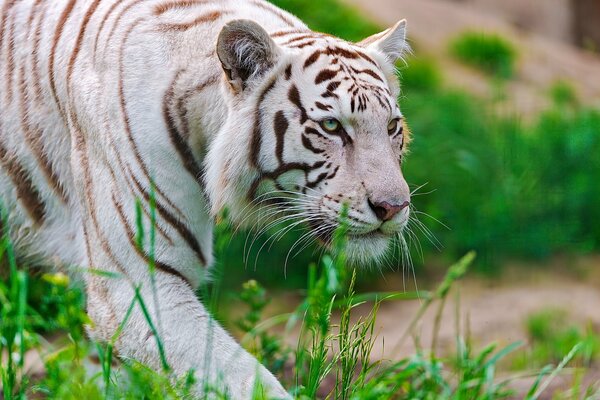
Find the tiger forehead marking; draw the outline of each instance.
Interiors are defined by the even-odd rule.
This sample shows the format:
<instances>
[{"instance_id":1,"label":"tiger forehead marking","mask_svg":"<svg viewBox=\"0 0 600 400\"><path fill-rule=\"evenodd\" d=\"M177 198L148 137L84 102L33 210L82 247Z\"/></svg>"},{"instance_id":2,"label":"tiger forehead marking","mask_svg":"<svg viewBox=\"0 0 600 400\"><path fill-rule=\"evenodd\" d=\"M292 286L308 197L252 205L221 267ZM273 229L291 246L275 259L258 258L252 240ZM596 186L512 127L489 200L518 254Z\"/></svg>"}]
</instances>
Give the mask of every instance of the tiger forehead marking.
<instances>
[{"instance_id":1,"label":"tiger forehead marking","mask_svg":"<svg viewBox=\"0 0 600 400\"><path fill-rule=\"evenodd\" d=\"M118 354L157 366L162 362L151 343L153 334L139 308L128 309L133 297L156 298L146 312L164 331L164 353L173 372L181 377L193 368L196 382L217 383L234 398L250 399L258 376L269 398L290 398L275 378L212 320L194 293L212 263L212 231L214 218L227 207L234 224L269 224L260 216L273 215L306 223L313 237L327 244L338 223L341 207L348 205L349 234L348 251L351 259L377 259L406 223L410 196L399 165L408 135L396 101L399 91L393 65L405 49L405 21L356 45L323 33L311 32L301 20L263 0L0 0L0 186L1 226L10 236L19 259L38 265L50 264L75 265L115 274L114 280L85 273L88 313L95 323L89 332L100 341L110 341L126 314L129 319L117 342ZM203 395L203 386L193 394Z\"/></svg>"},{"instance_id":2,"label":"tiger forehead marking","mask_svg":"<svg viewBox=\"0 0 600 400\"><path fill-rule=\"evenodd\" d=\"M306 58L302 65L304 72L315 73L314 85L324 85L324 91L320 94L323 99L332 98L338 100L343 99L349 102L351 113L365 111L370 103L374 103L376 108L386 108L390 114L395 106L395 98L388 87L380 66L374 59L359 49L353 48L351 44L338 39L320 35L299 33L281 44L292 49L301 49ZM329 106L318 100L314 105L321 109Z\"/></svg>"}]
</instances>

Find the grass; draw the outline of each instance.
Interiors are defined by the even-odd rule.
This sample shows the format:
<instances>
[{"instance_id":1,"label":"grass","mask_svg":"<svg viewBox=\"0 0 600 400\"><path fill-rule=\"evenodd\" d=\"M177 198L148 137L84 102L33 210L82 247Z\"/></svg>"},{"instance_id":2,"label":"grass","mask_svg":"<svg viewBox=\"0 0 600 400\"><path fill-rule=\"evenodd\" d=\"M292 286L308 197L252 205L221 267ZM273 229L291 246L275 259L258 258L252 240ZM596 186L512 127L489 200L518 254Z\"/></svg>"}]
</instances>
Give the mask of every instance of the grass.
<instances>
[{"instance_id":1,"label":"grass","mask_svg":"<svg viewBox=\"0 0 600 400\"><path fill-rule=\"evenodd\" d=\"M570 107L575 107L579 105L579 101L574 87L567 81L562 80L558 80L550 87L549 94L551 98L556 106L569 108Z\"/></svg>"},{"instance_id":2,"label":"grass","mask_svg":"<svg viewBox=\"0 0 600 400\"><path fill-rule=\"evenodd\" d=\"M582 327L569 322L569 314L563 310L549 309L535 313L528 318L526 325L530 343L528 351L517 356L513 361L514 369L539 368L548 363L557 363L572 348L580 342L581 350L573 360L573 364L582 367L591 367L600 354L600 335L594 331L593 326Z\"/></svg>"},{"instance_id":3,"label":"grass","mask_svg":"<svg viewBox=\"0 0 600 400\"><path fill-rule=\"evenodd\" d=\"M436 92L440 90L443 79L442 75L434 59L426 57L414 56L409 59L407 65L400 68L400 77L402 84L403 92L408 93L413 91L424 92Z\"/></svg>"},{"instance_id":4,"label":"grass","mask_svg":"<svg viewBox=\"0 0 600 400\"><path fill-rule=\"evenodd\" d=\"M468 254L448 269L446 276L435 291L416 293L357 293L355 289L356 272L347 269L344 253L346 227L343 222L335 236L333 253L336 257L327 255L309 266L309 277L303 299L297 307L289 313L264 319L263 313L269 299L266 292L255 280L245 283L238 298L248 311L235 321L244 334L241 342L260 360L277 373L296 399L504 399L514 394L509 385L512 378L500 378L497 374L499 362L518 348L518 343L500 349L493 344L476 351L468 339L457 333L456 350L452 356L437 356L435 339L429 348L421 346L417 327L428 309L434 308L439 316L454 283L465 275L475 253ZM78 287L71 287L64 275L45 275L44 284L50 285L49 291L61 299L57 314L42 315L29 303L27 273L10 261L12 252L10 243L5 235L0 249L11 265L9 280L0 284L0 298L2 302L2 323L0 327L0 372L5 400L41 395L50 399L137 399L177 399L206 398L191 395L194 380L192 374L176 377L171 375L169 366L164 363L161 371L154 371L133 360L122 360L119 367L115 369L112 348L127 318L127 314L110 343L94 343L81 334L86 321ZM382 302L421 298L421 307L406 325L404 334L396 346L411 337L415 342L417 353L397 361L373 359L371 352L378 338L374 328L378 308ZM556 360L556 367L547 366L535 374L539 377L530 389L530 399L536 399L551 379L582 351L587 341L581 340L567 350L567 356ZM45 373L43 377L29 376L24 366L24 354L29 351L43 352ZM218 312L226 298L221 294L218 279L200 291ZM62 341L51 345L44 344L44 327L59 327L67 334ZM92 349L97 349L101 364L101 371L95 372L86 368L86 360ZM356 306L371 303L371 312L357 319L352 317ZM216 392L211 382L204 382L208 395L228 400L227 393ZM300 332L296 346L291 346L284 336L291 331ZM225 224L218 226L222 243L230 238L231 232ZM142 299L138 290L130 303L143 306L148 299ZM283 324L283 333L275 333L272 328ZM160 338L157 333L157 346L160 353ZM152 329L152 320L148 314L147 322ZM437 322L432 329L440 329Z\"/></svg>"},{"instance_id":5,"label":"grass","mask_svg":"<svg viewBox=\"0 0 600 400\"><path fill-rule=\"evenodd\" d=\"M451 53L459 60L463 62L495 77L505 79L509 78L514 74L515 64L517 53L514 47L508 40L497 34L480 32L469 31L461 34L452 41L450 45Z\"/></svg>"},{"instance_id":6,"label":"grass","mask_svg":"<svg viewBox=\"0 0 600 400\"><path fill-rule=\"evenodd\" d=\"M556 106L543 113L532 123L525 124L517 117L498 117L474 98L458 91L444 90L438 92L414 91L402 101L403 109L416 133L405 168L405 174L410 182L417 184L427 183L422 192L432 192L425 196L414 196L416 207L452 228L448 231L435 221L424 218L425 222L443 244L446 254L457 255L469 249L475 249L480 255L480 265L494 267L507 258L515 257L540 259L559 252L582 253L598 250L600 243L600 233L596 221L600 210L597 206L598 186L594 183L600 171L600 138L597 129L600 123L600 111L590 108L580 107L567 109ZM434 249L425 243L426 251Z\"/></svg>"}]
</instances>

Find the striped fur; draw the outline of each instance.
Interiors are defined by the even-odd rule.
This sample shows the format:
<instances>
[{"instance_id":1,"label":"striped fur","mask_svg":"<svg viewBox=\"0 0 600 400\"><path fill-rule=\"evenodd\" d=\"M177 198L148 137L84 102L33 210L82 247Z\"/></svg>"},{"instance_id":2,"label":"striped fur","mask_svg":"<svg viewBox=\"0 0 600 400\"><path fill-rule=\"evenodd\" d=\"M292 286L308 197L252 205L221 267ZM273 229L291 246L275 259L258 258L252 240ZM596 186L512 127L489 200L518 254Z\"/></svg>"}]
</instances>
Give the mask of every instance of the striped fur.
<instances>
[{"instance_id":1,"label":"striped fur","mask_svg":"<svg viewBox=\"0 0 600 400\"><path fill-rule=\"evenodd\" d=\"M136 285L142 285L142 295L149 298L149 242L142 250L137 246L135 204L139 200L145 230L153 224L156 234L155 259L158 301L150 306L168 354L168 362L178 375L193 367L199 379L221 379L235 398L249 398L257 375L273 397L289 397L275 378L214 323L193 294L212 262L212 220L226 206L238 224L253 224L263 217L263 204L276 212L302 209L315 235L327 242L343 202L350 204L350 252L354 258L377 258L385 251L390 237L401 230L408 217L408 209L383 222L368 204L408 202L409 193L399 165L408 137L396 100L399 90L392 65L405 49L403 22L356 45L310 30L299 19L261 0L0 0L0 195L8 220L10 235L20 259L28 263L79 266L117 272L121 279L107 279L84 273L88 291L88 311L96 326L89 333L99 340L109 340L125 313ZM136 309L118 341L118 354L160 367L155 343L141 313ZM328 117L341 121L340 129L329 132L322 127ZM207 363L206 342L211 336L213 350Z\"/></svg>"}]
</instances>

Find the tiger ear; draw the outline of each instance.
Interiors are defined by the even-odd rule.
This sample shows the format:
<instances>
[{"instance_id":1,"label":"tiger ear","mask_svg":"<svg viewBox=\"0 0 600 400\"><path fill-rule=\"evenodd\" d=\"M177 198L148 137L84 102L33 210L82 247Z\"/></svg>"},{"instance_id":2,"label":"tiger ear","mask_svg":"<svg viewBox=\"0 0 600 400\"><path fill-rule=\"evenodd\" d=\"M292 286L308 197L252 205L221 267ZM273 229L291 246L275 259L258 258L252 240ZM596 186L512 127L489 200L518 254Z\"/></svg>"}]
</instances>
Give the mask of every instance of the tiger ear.
<instances>
[{"instance_id":1,"label":"tiger ear","mask_svg":"<svg viewBox=\"0 0 600 400\"><path fill-rule=\"evenodd\" d=\"M395 62L402 58L405 53L411 49L406 40L406 28L407 24L405 19L402 19L393 26L384 31L369 37L357 44L368 49L373 49L382 53L392 62Z\"/></svg>"},{"instance_id":2,"label":"tiger ear","mask_svg":"<svg viewBox=\"0 0 600 400\"><path fill-rule=\"evenodd\" d=\"M233 88L238 92L243 91L251 81L262 76L267 71L275 65L280 54L280 50L268 34L260 25L253 21L240 19L228 22L220 31L217 42L216 51L225 73Z\"/></svg>"}]
</instances>

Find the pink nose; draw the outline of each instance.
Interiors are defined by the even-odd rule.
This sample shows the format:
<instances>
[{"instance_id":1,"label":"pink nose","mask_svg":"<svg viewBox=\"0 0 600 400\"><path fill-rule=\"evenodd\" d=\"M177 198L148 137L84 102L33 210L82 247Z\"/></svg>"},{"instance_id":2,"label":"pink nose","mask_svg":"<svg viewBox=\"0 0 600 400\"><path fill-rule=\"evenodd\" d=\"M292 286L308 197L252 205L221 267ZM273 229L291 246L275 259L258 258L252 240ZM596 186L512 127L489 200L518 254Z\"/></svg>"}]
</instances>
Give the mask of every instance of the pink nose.
<instances>
[{"instance_id":1,"label":"pink nose","mask_svg":"<svg viewBox=\"0 0 600 400\"><path fill-rule=\"evenodd\" d=\"M385 201L377 203L373 203L369 200L369 205L377 217L381 220L385 222L390 220L402 210L410 205L410 201L405 201L399 205L389 203Z\"/></svg>"}]
</instances>

